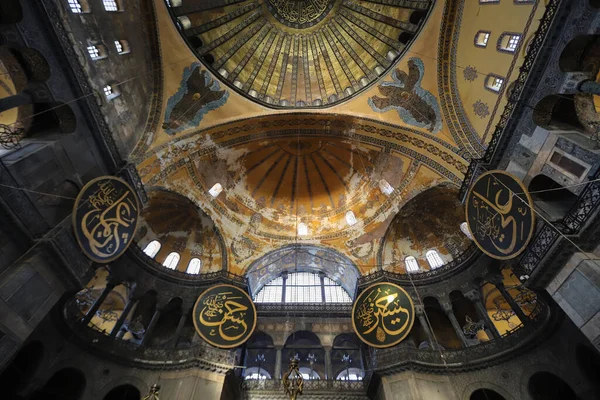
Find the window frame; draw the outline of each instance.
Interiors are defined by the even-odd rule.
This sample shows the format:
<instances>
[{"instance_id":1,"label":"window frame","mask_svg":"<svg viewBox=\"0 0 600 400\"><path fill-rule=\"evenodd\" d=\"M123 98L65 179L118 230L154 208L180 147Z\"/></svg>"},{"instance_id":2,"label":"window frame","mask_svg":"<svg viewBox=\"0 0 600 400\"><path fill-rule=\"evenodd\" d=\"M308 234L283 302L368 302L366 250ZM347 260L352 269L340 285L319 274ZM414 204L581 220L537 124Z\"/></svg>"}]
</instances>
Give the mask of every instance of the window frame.
<instances>
[{"instance_id":1,"label":"window frame","mask_svg":"<svg viewBox=\"0 0 600 400\"><path fill-rule=\"evenodd\" d=\"M104 11L109 12L120 12L124 11L120 0L102 0ZM113 3L115 8L116 9L112 9ZM107 5L112 8L110 9L107 8Z\"/></svg>"},{"instance_id":2,"label":"window frame","mask_svg":"<svg viewBox=\"0 0 600 400\"><path fill-rule=\"evenodd\" d=\"M180 254L174 251L169 253L163 262L162 265L166 268L170 270L176 271L181 258ZM171 261L170 259L171 257L175 260L175 264L171 267L173 263L172 259Z\"/></svg>"},{"instance_id":3,"label":"window frame","mask_svg":"<svg viewBox=\"0 0 600 400\"><path fill-rule=\"evenodd\" d=\"M321 272L315 271L294 271L293 273L285 272L269 281L260 288L253 297L254 303L281 304L350 304L353 300L351 295L335 280ZM312 274L309 279L312 283L302 282L302 274ZM316 299L310 299L310 292L318 294ZM272 298L273 294L279 298L277 301L267 300ZM302 293L302 299L298 299L297 293ZM294 300L290 299L293 294ZM329 288L336 288L333 291Z\"/></svg>"},{"instance_id":4,"label":"window frame","mask_svg":"<svg viewBox=\"0 0 600 400\"><path fill-rule=\"evenodd\" d=\"M496 94L500 94L502 91L506 82L506 78L503 77L499 75L493 74L488 74L485 79L484 82L484 88L489 91ZM488 83L491 78L495 80L502 80L502 82L498 90L493 89L492 86L489 86Z\"/></svg>"},{"instance_id":5,"label":"window frame","mask_svg":"<svg viewBox=\"0 0 600 400\"><path fill-rule=\"evenodd\" d=\"M431 270L433 270L443 267L444 263L444 262L440 255L438 251L434 249L431 249L426 252L426 259L429 265L430 269Z\"/></svg>"},{"instance_id":6,"label":"window frame","mask_svg":"<svg viewBox=\"0 0 600 400\"><path fill-rule=\"evenodd\" d=\"M421 271L421 269L417 259L413 256L408 256L404 258L405 268L406 272L409 273L417 273ZM414 266L417 268L413 270L411 266L409 269L409 265L413 265L412 261L414 261Z\"/></svg>"},{"instance_id":7,"label":"window frame","mask_svg":"<svg viewBox=\"0 0 600 400\"><path fill-rule=\"evenodd\" d=\"M67 4L72 14L83 14L90 13L90 8L88 3L87 0L67 0ZM76 7L81 11L76 11L75 8Z\"/></svg>"},{"instance_id":8,"label":"window frame","mask_svg":"<svg viewBox=\"0 0 600 400\"><path fill-rule=\"evenodd\" d=\"M554 147L550 153L547 160L548 165L578 183L584 181L589 173L592 167L591 165L579 159L559 148ZM567 158L573 162L579 165L585 169L581 176L579 177L575 175L561 166L551 160L555 153L557 153L562 157Z\"/></svg>"},{"instance_id":9,"label":"window frame","mask_svg":"<svg viewBox=\"0 0 600 400\"><path fill-rule=\"evenodd\" d=\"M125 55L130 53L131 49L128 41L126 40L114 40L115 49L117 50L117 54L120 55ZM121 50L118 49L120 48Z\"/></svg>"},{"instance_id":10,"label":"window frame","mask_svg":"<svg viewBox=\"0 0 600 400\"><path fill-rule=\"evenodd\" d=\"M108 82L102 87L102 91L106 100L107 101L111 101L120 96L121 94L117 84L113 82Z\"/></svg>"},{"instance_id":11,"label":"window frame","mask_svg":"<svg viewBox=\"0 0 600 400\"><path fill-rule=\"evenodd\" d=\"M162 245L160 241L156 240L152 240L147 244L146 245L142 251L149 257L154 259L159 252L162 247ZM147 251L148 247L155 243L159 246L158 247L154 253L153 255L148 254Z\"/></svg>"},{"instance_id":12,"label":"window frame","mask_svg":"<svg viewBox=\"0 0 600 400\"><path fill-rule=\"evenodd\" d=\"M487 48L488 44L491 37L491 31L483 30L479 30L474 37L474 43L475 47L483 48ZM483 34L487 34L487 39L486 39L484 44L480 44L479 41L479 36Z\"/></svg>"},{"instance_id":13,"label":"window frame","mask_svg":"<svg viewBox=\"0 0 600 400\"><path fill-rule=\"evenodd\" d=\"M496 46L497 51L504 53L511 54L518 53L521 47L523 40L523 34L516 32L503 32L499 37L497 41ZM511 41L514 37L518 37L518 41L514 49L510 49L509 45ZM503 39L509 36L508 42L506 47L502 45Z\"/></svg>"}]
</instances>

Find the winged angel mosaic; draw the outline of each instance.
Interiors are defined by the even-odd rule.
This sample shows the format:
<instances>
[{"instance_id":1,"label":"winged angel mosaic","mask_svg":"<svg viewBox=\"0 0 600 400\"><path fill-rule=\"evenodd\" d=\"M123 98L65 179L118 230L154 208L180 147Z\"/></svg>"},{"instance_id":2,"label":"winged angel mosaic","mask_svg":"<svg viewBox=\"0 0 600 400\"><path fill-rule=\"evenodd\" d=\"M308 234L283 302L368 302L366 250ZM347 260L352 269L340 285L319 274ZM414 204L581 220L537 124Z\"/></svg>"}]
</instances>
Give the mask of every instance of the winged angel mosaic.
<instances>
[{"instance_id":1,"label":"winged angel mosaic","mask_svg":"<svg viewBox=\"0 0 600 400\"><path fill-rule=\"evenodd\" d=\"M205 114L224 105L228 98L229 92L225 90L220 90L220 84L210 76L207 70L201 70L201 63L194 63L184 69L182 80L179 89L174 95L170 97L167 103L163 127L168 135L172 135L176 133L192 127L198 126Z\"/></svg>"},{"instance_id":2,"label":"winged angel mosaic","mask_svg":"<svg viewBox=\"0 0 600 400\"><path fill-rule=\"evenodd\" d=\"M440 109L437 100L433 94L421 87L421 83L424 75L425 68L421 59L414 57L409 59L408 64L408 74L404 71L397 69L392 73L392 82L383 82L378 86L379 91L384 97L374 96L368 99L368 103L373 110L379 112L386 112L392 110L396 110L401 119L406 123L421 128L427 128L430 132L435 133L439 132L442 127L442 121Z\"/></svg>"}]
</instances>

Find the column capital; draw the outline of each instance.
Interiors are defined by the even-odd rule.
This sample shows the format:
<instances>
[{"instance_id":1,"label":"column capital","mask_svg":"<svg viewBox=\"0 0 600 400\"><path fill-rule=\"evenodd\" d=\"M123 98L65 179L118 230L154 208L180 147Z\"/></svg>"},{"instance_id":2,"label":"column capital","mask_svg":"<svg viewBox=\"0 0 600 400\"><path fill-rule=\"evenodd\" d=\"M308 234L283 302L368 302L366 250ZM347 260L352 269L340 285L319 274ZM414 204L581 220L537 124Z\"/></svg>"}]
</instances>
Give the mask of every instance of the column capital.
<instances>
[{"instance_id":1,"label":"column capital","mask_svg":"<svg viewBox=\"0 0 600 400\"><path fill-rule=\"evenodd\" d=\"M415 305L415 312L417 315L418 316L424 315L425 313L424 306L422 305Z\"/></svg>"},{"instance_id":2,"label":"column capital","mask_svg":"<svg viewBox=\"0 0 600 400\"><path fill-rule=\"evenodd\" d=\"M447 315L448 314L453 313L453 308L451 302L441 302L440 305L441 307Z\"/></svg>"},{"instance_id":3,"label":"column capital","mask_svg":"<svg viewBox=\"0 0 600 400\"><path fill-rule=\"evenodd\" d=\"M469 300L473 302L482 301L481 295L479 290L477 289L472 289L469 291L464 293L464 296Z\"/></svg>"}]
</instances>

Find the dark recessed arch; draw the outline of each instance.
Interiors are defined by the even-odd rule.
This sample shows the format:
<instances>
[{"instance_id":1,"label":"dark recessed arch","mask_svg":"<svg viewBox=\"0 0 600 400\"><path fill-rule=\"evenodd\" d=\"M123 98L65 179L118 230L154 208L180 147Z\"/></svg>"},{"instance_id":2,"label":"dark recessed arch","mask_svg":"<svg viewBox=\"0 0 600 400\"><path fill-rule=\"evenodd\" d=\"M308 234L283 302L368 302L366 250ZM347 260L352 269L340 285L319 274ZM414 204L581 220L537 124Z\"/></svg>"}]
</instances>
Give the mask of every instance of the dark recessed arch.
<instances>
[{"instance_id":1,"label":"dark recessed arch","mask_svg":"<svg viewBox=\"0 0 600 400\"><path fill-rule=\"evenodd\" d=\"M134 386L129 384L125 384L116 387L109 392L102 400L140 400L141 394L139 390Z\"/></svg>"}]
</instances>

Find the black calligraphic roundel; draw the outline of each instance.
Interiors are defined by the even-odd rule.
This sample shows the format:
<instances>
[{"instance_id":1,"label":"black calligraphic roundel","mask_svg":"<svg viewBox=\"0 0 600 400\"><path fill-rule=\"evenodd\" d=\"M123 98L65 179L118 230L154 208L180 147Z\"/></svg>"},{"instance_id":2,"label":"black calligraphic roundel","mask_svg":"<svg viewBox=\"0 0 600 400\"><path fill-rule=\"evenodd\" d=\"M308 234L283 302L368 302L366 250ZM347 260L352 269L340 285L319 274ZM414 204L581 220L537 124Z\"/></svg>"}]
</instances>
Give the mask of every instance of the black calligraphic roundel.
<instances>
[{"instance_id":1,"label":"black calligraphic roundel","mask_svg":"<svg viewBox=\"0 0 600 400\"><path fill-rule=\"evenodd\" d=\"M531 196L521 182L515 177L501 170L494 170L482 174L473 185L468 193L465 204L465 213L469 230L475 243L485 254L496 259L504 260L514 258L525 250L533 234L535 221Z\"/></svg>"},{"instance_id":2,"label":"black calligraphic roundel","mask_svg":"<svg viewBox=\"0 0 600 400\"><path fill-rule=\"evenodd\" d=\"M394 346L403 340L409 333L413 325L415 317L414 305L411 298L405 290L399 286L391 283L378 283L368 287L358 297L354 303L352 313L352 320L354 331L363 342L373 347L381 348Z\"/></svg>"},{"instance_id":3,"label":"black calligraphic roundel","mask_svg":"<svg viewBox=\"0 0 600 400\"><path fill-rule=\"evenodd\" d=\"M139 220L140 208L136 193L126 182L119 178L110 176L103 176L90 181L80 192L75 202L72 214L72 221L74 233L79 244L85 255L92 260L99 263L107 263L116 259L124 253L131 243L135 234Z\"/></svg>"},{"instance_id":4,"label":"black calligraphic roundel","mask_svg":"<svg viewBox=\"0 0 600 400\"><path fill-rule=\"evenodd\" d=\"M243 344L252 334L256 325L257 317L255 305L247 293L240 288L230 285L223 284L211 287L202 293L197 300L193 310L194 324L197 332L205 341L214 346L222 348L232 348Z\"/></svg>"}]
</instances>

